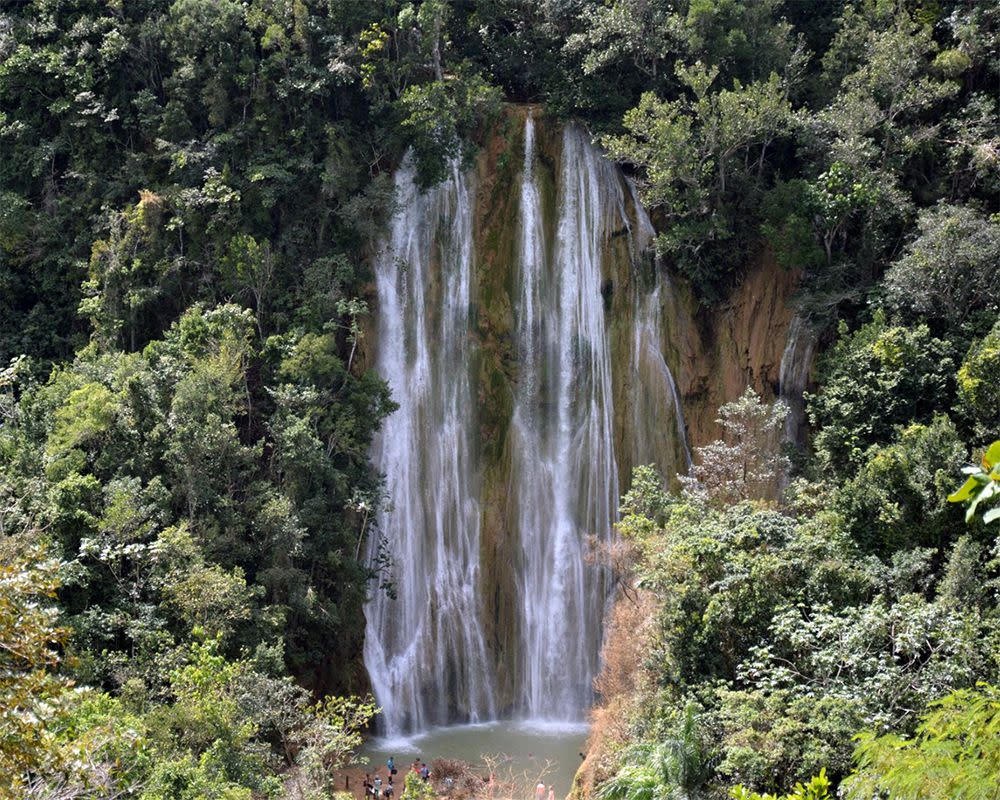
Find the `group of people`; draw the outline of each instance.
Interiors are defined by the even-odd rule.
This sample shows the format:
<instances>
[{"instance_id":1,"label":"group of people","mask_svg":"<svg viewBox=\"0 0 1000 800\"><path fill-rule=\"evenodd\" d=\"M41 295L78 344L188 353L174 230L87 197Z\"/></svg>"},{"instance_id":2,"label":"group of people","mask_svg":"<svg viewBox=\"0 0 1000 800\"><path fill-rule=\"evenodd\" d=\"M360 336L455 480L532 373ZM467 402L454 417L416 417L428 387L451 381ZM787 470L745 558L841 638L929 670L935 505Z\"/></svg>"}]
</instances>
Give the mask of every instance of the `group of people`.
<instances>
[{"instance_id":1,"label":"group of people","mask_svg":"<svg viewBox=\"0 0 1000 800\"><path fill-rule=\"evenodd\" d=\"M374 800L392 800L394 796L394 778L398 772L394 761L394 757L390 756L387 760L386 765L388 776L387 782L383 783L381 776L377 771L373 780L370 773L366 773L364 783L365 797ZM418 759L414 759L409 770L425 782L429 782L431 773L426 763L422 762Z\"/></svg>"},{"instance_id":2,"label":"group of people","mask_svg":"<svg viewBox=\"0 0 1000 800\"><path fill-rule=\"evenodd\" d=\"M370 773L366 773L363 786L366 800L393 800L395 791L394 784L394 779L397 774L394 758L390 756L386 762L388 776L385 782L379 772L375 773L374 780ZM426 783L430 780L431 772L426 763L416 759L412 763L409 771L415 774ZM542 781L536 785L534 800L555 800L555 796L553 786L546 786ZM493 775L491 774L487 782L493 785Z\"/></svg>"},{"instance_id":3,"label":"group of people","mask_svg":"<svg viewBox=\"0 0 1000 800\"><path fill-rule=\"evenodd\" d=\"M544 783L540 781L536 786L535 791L535 800L545 800L546 796L546 787ZM553 786L549 785L548 788L547 800L555 800L555 796Z\"/></svg>"}]
</instances>

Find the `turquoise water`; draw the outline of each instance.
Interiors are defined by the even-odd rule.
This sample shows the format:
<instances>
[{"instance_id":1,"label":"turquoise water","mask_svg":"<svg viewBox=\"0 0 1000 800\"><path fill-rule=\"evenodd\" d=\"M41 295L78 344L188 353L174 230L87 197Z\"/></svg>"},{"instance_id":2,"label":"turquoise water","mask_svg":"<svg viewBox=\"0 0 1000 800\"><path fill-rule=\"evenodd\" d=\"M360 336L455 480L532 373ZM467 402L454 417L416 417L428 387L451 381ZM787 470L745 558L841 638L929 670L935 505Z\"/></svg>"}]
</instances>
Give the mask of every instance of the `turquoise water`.
<instances>
[{"instance_id":1,"label":"turquoise water","mask_svg":"<svg viewBox=\"0 0 1000 800\"><path fill-rule=\"evenodd\" d=\"M498 780L505 781L512 779L528 788L529 793L525 800L530 800L532 788L541 779L547 786L551 785L557 798L565 797L570 791L575 773L582 761L580 753L584 751L588 730L585 724L504 721L485 724L442 727L414 736L389 739L371 739L361 751L368 758L372 771L378 766L384 775L386 759L392 755L401 778L415 758L430 764L438 758L463 760L475 765L485 778L489 774L483 756L500 765L497 773Z\"/></svg>"}]
</instances>

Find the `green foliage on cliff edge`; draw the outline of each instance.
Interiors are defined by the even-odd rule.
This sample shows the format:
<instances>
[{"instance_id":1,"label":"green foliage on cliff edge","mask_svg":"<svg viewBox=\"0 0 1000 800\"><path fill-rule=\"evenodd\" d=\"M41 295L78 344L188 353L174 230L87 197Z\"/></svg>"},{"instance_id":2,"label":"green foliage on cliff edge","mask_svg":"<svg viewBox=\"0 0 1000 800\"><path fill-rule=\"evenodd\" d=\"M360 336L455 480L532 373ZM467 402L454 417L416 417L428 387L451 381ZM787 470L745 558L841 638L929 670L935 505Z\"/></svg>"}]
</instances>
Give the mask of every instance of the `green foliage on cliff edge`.
<instances>
[{"instance_id":1,"label":"green foliage on cliff edge","mask_svg":"<svg viewBox=\"0 0 1000 800\"><path fill-rule=\"evenodd\" d=\"M571 35L564 51L582 54L586 75L643 74L619 130L603 138L612 156L635 167L644 197L663 222L657 244L704 298L717 301L746 264L746 256L764 239L784 266L804 270L813 314L857 308L867 290L903 248L917 211L940 201L956 205L952 216L974 218L976 205L996 212L1000 176L996 131L998 66L994 55L1000 23L995 8L987 4L878 2L784 2L738 3L716 0L680 3L615 0L585 15L587 30ZM940 223L930 214L922 216L921 230L932 232Z\"/></svg>"},{"instance_id":2,"label":"green foliage on cliff edge","mask_svg":"<svg viewBox=\"0 0 1000 800\"><path fill-rule=\"evenodd\" d=\"M0 135L5 151L0 218L3 300L0 359L22 352L65 359L86 340L91 319L102 342L134 350L158 335L194 300L238 299L254 309L264 330L272 332L298 324L321 324L336 315L314 295L351 296L366 278L360 255L386 217L386 170L413 144L423 177L433 182L446 158L468 149L468 138L487 121L499 95L448 41L448 3L354 3L193 0L97 3L35 0L0 15Z\"/></svg>"},{"instance_id":3,"label":"green foliage on cliff edge","mask_svg":"<svg viewBox=\"0 0 1000 800\"><path fill-rule=\"evenodd\" d=\"M821 356L816 394L807 398L814 431L812 453L780 498L769 488L789 464L777 456L772 428L781 429L781 404L769 408L750 392L722 409L724 439L697 449L694 468L679 496L666 494L650 466L638 469L620 510L622 543L612 563L625 590L618 601L655 609L626 697L606 698L623 718L601 744L608 797L828 797L838 786L852 798L886 792L908 797L991 797L1000 775L989 741L997 723L991 686L1000 666L997 521L996 490L1000 443L989 441L1000 425L996 404L971 402L996 388L989 362L994 329L967 345L969 333L984 326L956 318L945 324L934 311L954 287L944 275L931 291L925 283L907 286L932 302L890 323L891 309L876 304L869 322L853 332L843 326L837 343ZM698 744L687 774L700 774L693 787L657 765L655 750L676 740L681 733ZM613 629L605 646L618 671L627 648ZM893 303L880 285L876 302Z\"/></svg>"}]
</instances>

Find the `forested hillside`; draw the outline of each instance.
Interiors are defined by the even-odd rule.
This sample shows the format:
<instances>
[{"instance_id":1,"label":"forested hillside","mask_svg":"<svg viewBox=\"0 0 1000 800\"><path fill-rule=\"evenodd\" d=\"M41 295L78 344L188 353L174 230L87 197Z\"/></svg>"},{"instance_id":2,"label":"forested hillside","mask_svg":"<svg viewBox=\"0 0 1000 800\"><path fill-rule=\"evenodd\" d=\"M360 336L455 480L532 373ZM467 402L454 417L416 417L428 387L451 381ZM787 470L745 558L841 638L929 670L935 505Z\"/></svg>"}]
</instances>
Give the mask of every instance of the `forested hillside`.
<instances>
[{"instance_id":1,"label":"forested hillside","mask_svg":"<svg viewBox=\"0 0 1000 800\"><path fill-rule=\"evenodd\" d=\"M1000 404L1000 4L976 0L24 0L0 4L0 798L325 798L374 714L363 659L366 601L379 591L394 597L394 543L377 524L395 506L370 458L372 442L398 402L373 364L375 254L397 210L392 180L405 162L426 190L504 135L504 105L523 104L558 124L579 123L631 179L655 229L653 268L691 293L705 327L764 255L795 276L795 311L819 350L804 401L809 435L794 448L782 441L787 409L766 386L720 409L723 440L695 448L693 468L678 480L656 464L637 469L622 502L617 540L592 555L616 579L590 750L575 791L604 800L752 797L814 780L795 797L873 798L992 798L999 784L1000 554L995 494L1000 484Z\"/></svg>"}]
</instances>

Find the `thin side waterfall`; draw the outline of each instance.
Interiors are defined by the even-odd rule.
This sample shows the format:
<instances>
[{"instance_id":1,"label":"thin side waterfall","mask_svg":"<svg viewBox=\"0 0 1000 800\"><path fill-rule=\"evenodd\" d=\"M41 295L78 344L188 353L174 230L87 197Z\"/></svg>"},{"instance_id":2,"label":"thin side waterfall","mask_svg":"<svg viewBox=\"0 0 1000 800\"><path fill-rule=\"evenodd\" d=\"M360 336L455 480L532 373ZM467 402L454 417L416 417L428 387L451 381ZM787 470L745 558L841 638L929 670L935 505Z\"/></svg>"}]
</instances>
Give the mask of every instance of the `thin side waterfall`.
<instances>
[{"instance_id":1,"label":"thin side waterfall","mask_svg":"<svg viewBox=\"0 0 1000 800\"><path fill-rule=\"evenodd\" d=\"M518 378L512 422L513 449L512 484L523 559L518 578L521 602L521 712L532 719L581 720L591 698L607 594L603 573L587 560L588 536L607 541L617 512L618 485L612 434L612 395L610 359L601 286L601 251L613 220L625 219L621 181L611 165L599 156L581 129L570 125L564 130L557 196L558 213L556 241L547 249L535 176L534 123L530 116L526 124L520 215L520 290L515 311Z\"/></svg>"},{"instance_id":2,"label":"thin side waterfall","mask_svg":"<svg viewBox=\"0 0 1000 800\"><path fill-rule=\"evenodd\" d=\"M631 399L633 440L633 465L656 464L665 472L664 477L669 477L671 472L689 471L692 462L681 398L672 372L663 354L663 310L661 306L661 289L668 294L671 290L669 275L657 259L653 264L655 285L653 291L643 295L641 288L636 292L633 348L633 390ZM628 186L636 220L633 237L636 259L647 249L655 234L655 230L630 180ZM672 457L670 464L665 461L668 454ZM672 428L665 423L672 419Z\"/></svg>"},{"instance_id":3,"label":"thin side waterfall","mask_svg":"<svg viewBox=\"0 0 1000 800\"><path fill-rule=\"evenodd\" d=\"M389 382L399 409L389 416L373 448L374 466L384 474L390 506L381 513L380 530L391 545L396 600L377 590L366 607L367 631L363 656L382 715L383 732L393 735L459 719L474 721L496 717L493 664L484 641L480 621L479 537L480 533L479 471L475 456L475 404L471 384L470 306L473 294L473 202L469 178L453 163L447 180L423 193L417 189L413 164L408 158L395 175L396 210L389 237L377 259L375 271L380 310L376 367ZM373 542L369 558L376 559L378 542Z\"/></svg>"},{"instance_id":4,"label":"thin side waterfall","mask_svg":"<svg viewBox=\"0 0 1000 800\"><path fill-rule=\"evenodd\" d=\"M669 288L669 276L658 274L656 287L644 297L637 298L633 350L633 365L636 382L631 404L635 445L634 464L658 463L661 468L668 469L670 465L663 463L664 454L675 452L675 443L679 443L680 457L676 466L678 470L688 471L692 463L681 399L675 380L662 352L663 332L662 328L661 287ZM672 419L673 429L666 423Z\"/></svg>"},{"instance_id":5,"label":"thin side waterfall","mask_svg":"<svg viewBox=\"0 0 1000 800\"><path fill-rule=\"evenodd\" d=\"M805 403L803 395L808 385L816 343L816 335L803 318L797 314L792 319L788 330L786 344L780 364L779 373L779 397L789 405L789 412L785 424L785 439L800 448L805 444L806 430Z\"/></svg>"}]
</instances>

